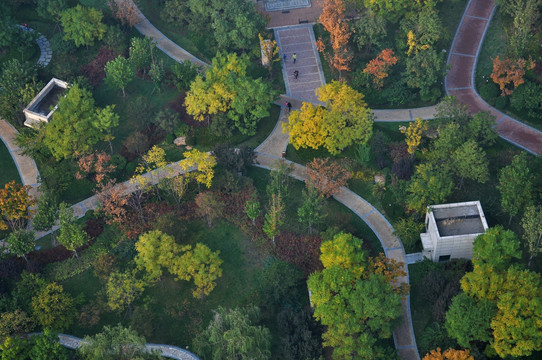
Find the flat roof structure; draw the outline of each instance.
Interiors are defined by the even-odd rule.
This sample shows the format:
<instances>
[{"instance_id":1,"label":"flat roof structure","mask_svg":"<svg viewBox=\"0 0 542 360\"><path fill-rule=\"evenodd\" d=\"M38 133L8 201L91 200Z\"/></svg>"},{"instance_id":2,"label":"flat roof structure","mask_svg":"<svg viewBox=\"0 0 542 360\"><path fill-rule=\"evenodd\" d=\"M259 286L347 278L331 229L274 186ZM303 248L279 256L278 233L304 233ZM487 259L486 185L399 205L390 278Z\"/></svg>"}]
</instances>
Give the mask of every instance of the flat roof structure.
<instances>
[{"instance_id":1,"label":"flat roof structure","mask_svg":"<svg viewBox=\"0 0 542 360\"><path fill-rule=\"evenodd\" d=\"M56 110L59 99L66 91L68 87L68 83L53 77L49 82L27 106L23 111L26 119L23 125L30 127L34 127L44 122L47 123L55 110Z\"/></svg>"},{"instance_id":2,"label":"flat roof structure","mask_svg":"<svg viewBox=\"0 0 542 360\"><path fill-rule=\"evenodd\" d=\"M425 223L426 231L420 235L424 250L423 255L435 261L444 261L455 258L465 258L470 259L472 256L472 244L475 238L486 231L488 227L481 205L479 201L434 205L428 207Z\"/></svg>"}]
</instances>

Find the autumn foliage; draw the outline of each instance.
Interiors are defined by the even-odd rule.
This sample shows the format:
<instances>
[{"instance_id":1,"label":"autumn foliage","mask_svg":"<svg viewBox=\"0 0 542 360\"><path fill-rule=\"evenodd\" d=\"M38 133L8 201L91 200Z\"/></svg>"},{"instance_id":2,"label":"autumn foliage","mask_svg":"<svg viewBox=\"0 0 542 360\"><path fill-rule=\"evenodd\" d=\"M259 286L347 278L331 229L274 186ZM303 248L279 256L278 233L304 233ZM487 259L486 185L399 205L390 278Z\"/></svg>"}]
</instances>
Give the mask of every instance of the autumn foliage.
<instances>
[{"instance_id":1,"label":"autumn foliage","mask_svg":"<svg viewBox=\"0 0 542 360\"><path fill-rule=\"evenodd\" d=\"M327 59L332 67L339 71L349 71L352 58L348 48L348 41L351 35L348 25L344 20L345 10L345 6L342 0L325 0L322 13L320 16L319 21L330 34L330 40L333 51L333 57ZM325 45L321 39L319 39L316 44L319 51L324 51Z\"/></svg>"},{"instance_id":2,"label":"autumn foliage","mask_svg":"<svg viewBox=\"0 0 542 360\"><path fill-rule=\"evenodd\" d=\"M320 191L323 196L327 198L338 192L341 187L346 185L347 181L352 177L352 172L347 169L338 162L329 158L315 158L307 167L307 174L309 178L307 181L307 186L310 184Z\"/></svg>"},{"instance_id":3,"label":"autumn foliage","mask_svg":"<svg viewBox=\"0 0 542 360\"><path fill-rule=\"evenodd\" d=\"M520 58L517 60L513 60L509 58L502 60L501 61L498 55L493 61L493 71L491 75L492 80L497 84L502 92L501 96L511 95L514 89L524 83L524 77L526 69L533 69L535 65L533 61Z\"/></svg>"},{"instance_id":4,"label":"autumn foliage","mask_svg":"<svg viewBox=\"0 0 542 360\"><path fill-rule=\"evenodd\" d=\"M131 1L117 0L109 0L107 3L114 17L121 21L122 25L127 25L132 28L139 20L139 11L135 4Z\"/></svg>"},{"instance_id":5,"label":"autumn foliage","mask_svg":"<svg viewBox=\"0 0 542 360\"><path fill-rule=\"evenodd\" d=\"M79 170L75 175L77 179L81 179L85 176L92 176L98 185L102 186L106 180L107 174L111 173L115 170L115 166L111 162L111 156L103 152L96 152L86 155L82 156L78 161Z\"/></svg>"},{"instance_id":6,"label":"autumn foliage","mask_svg":"<svg viewBox=\"0 0 542 360\"><path fill-rule=\"evenodd\" d=\"M371 60L363 71L364 73L369 74L373 76L373 83L377 89L382 88L383 84L383 79L389 76L389 72L390 68L398 62L398 58L395 56L393 49L385 49L380 52L375 59Z\"/></svg>"},{"instance_id":7,"label":"autumn foliage","mask_svg":"<svg viewBox=\"0 0 542 360\"><path fill-rule=\"evenodd\" d=\"M5 185L3 189L0 189L0 230L4 230L8 228L8 224L12 230L22 229L25 221L26 220L31 218L31 212L28 208L35 204L36 200L28 193L31 187L27 185L24 186L17 183L13 180Z\"/></svg>"},{"instance_id":8,"label":"autumn foliage","mask_svg":"<svg viewBox=\"0 0 542 360\"><path fill-rule=\"evenodd\" d=\"M449 349L443 352L442 353L440 348L437 348L437 350L433 350L424 357L423 360L474 360L474 357L471 355L469 350L459 350Z\"/></svg>"}]
</instances>

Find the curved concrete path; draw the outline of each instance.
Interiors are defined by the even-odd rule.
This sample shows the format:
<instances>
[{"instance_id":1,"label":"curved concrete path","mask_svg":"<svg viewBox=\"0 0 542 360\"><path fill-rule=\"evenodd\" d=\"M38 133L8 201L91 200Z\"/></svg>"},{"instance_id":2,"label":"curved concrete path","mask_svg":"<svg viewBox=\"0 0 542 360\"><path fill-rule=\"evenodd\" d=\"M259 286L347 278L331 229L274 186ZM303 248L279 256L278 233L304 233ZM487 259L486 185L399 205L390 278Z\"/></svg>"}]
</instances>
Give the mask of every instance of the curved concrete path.
<instances>
[{"instance_id":1,"label":"curved concrete path","mask_svg":"<svg viewBox=\"0 0 542 360\"><path fill-rule=\"evenodd\" d=\"M188 351L175 346L158 344L154 344L146 343L146 349L150 351L158 351L162 357L180 360L200 360L197 356ZM81 343L85 340L74 336L63 334L58 334L59 342L64 347L75 350L81 347ZM41 333L30 333L29 336L39 335Z\"/></svg>"},{"instance_id":2,"label":"curved concrete path","mask_svg":"<svg viewBox=\"0 0 542 360\"><path fill-rule=\"evenodd\" d=\"M168 38L154 26L150 22L139 9L132 0L115 0L115 2L120 3L125 2L137 10L139 18L138 22L134 26L141 34L152 39L156 42L158 48L175 61L180 62L188 60L197 65L203 67L208 67L209 64L197 58L179 46Z\"/></svg>"},{"instance_id":3,"label":"curved concrete path","mask_svg":"<svg viewBox=\"0 0 542 360\"><path fill-rule=\"evenodd\" d=\"M34 187L39 186L39 173L35 161L29 157L21 154L21 149L15 144L15 138L18 134L18 131L8 122L0 118L0 138L7 148L17 168L23 185L28 185Z\"/></svg>"},{"instance_id":4,"label":"curved concrete path","mask_svg":"<svg viewBox=\"0 0 542 360\"><path fill-rule=\"evenodd\" d=\"M445 89L447 94L454 96L462 103L468 106L469 110L473 113L484 111L490 112L496 119L496 131L502 138L519 147L533 154L542 154L542 132L527 125L503 113L486 103L480 96L475 88L475 76L476 66L485 35L496 8L494 0L469 0L455 35L448 58L450 69L445 79Z\"/></svg>"},{"instance_id":5,"label":"curved concrete path","mask_svg":"<svg viewBox=\"0 0 542 360\"><path fill-rule=\"evenodd\" d=\"M46 37L38 32L36 32L39 36L35 39L40 49L40 57L36 63L41 67L46 67L50 62L52 58L52 51L50 47L50 43ZM17 25L19 28L24 30L24 25ZM34 32L35 30L29 27L28 32Z\"/></svg>"},{"instance_id":6,"label":"curved concrete path","mask_svg":"<svg viewBox=\"0 0 542 360\"><path fill-rule=\"evenodd\" d=\"M384 216L368 202L352 191L343 186L338 193L332 197L354 212L358 216L371 228L381 243L387 258L393 259L400 263L406 264L405 259L405 252L402 244L400 240L394 233L394 229ZM402 360L419 360L420 358L417 350L410 310L410 297L408 294L402 301L402 321L396 327L393 333L393 337L396 348ZM283 162L289 165L291 171L289 175L298 180L302 181L306 181L308 177L305 167L301 165L279 157L272 154L268 154L258 151L265 148L265 141L257 150L257 162L256 166L266 169L271 170L276 168L279 162ZM399 279L399 283L409 283L408 271L408 267L404 266L407 275Z\"/></svg>"}]
</instances>

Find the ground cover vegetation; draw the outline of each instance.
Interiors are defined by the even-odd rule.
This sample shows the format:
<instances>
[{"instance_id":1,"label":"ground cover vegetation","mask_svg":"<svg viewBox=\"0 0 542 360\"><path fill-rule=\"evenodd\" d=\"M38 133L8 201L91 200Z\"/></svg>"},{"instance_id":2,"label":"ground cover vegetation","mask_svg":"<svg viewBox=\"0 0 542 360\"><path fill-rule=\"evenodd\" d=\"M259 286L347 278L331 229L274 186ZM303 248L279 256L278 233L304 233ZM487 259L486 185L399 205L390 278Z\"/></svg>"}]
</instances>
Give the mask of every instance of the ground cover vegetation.
<instances>
[{"instance_id":1,"label":"ground cover vegetation","mask_svg":"<svg viewBox=\"0 0 542 360\"><path fill-rule=\"evenodd\" d=\"M255 155L248 145L260 143L278 120L277 108L270 105L280 88L273 74L279 62L271 61L271 68L259 65L264 22L250 2L161 0L156 7L166 23L181 22L183 41L201 46L210 67L201 70L189 63L172 64L149 39L138 37L133 29L135 9L127 3L65 0L10 0L4 7L10 36L21 36L14 24L27 22L50 38L55 55L48 67L36 69L29 59L15 57L13 39L4 43L0 87L13 91L0 93L0 116L21 128L20 110L52 75L72 83L50 123L36 130L22 130L18 142L38 163L42 177L42 194L35 210L27 188L10 181L0 191L0 226L11 231L0 264L0 356L7 358L105 358L156 358L155 354L142 352L145 341L187 346L204 359L250 358L255 359L396 359L390 331L399 319L402 298L409 290L397 282L405 273L402 266L385 258L378 238L359 217L330 198L346 184L381 210L392 222L408 253L419 249L419 233L423 231L423 215L430 204L480 199L492 230L476 240L473 261L455 261L444 264L423 262L411 268L414 324L422 356L428 359L536 358L540 351L540 214L542 162L497 139L490 114L470 114L453 99L445 99L434 122L415 121L407 124L374 124L368 105L390 102L402 106L439 99L448 31L456 24L443 14L462 2L358 1L325 3L319 47L338 79L318 90L324 106L303 105L286 124L293 145L286 155L307 165L307 183L292 181L285 163L277 163L271 172L254 166ZM69 354L53 340L57 331L86 337L86 346ZM68 204L96 193L101 206L77 220ZM63 226L51 234L46 249L34 250L34 233L24 229L33 214L35 230L50 230L57 221ZM175 136L184 136L188 146L180 150L170 144ZM38 329L43 335L26 338L21 335ZM314 309L310 309L307 288L312 291Z\"/></svg>"},{"instance_id":2,"label":"ground cover vegetation","mask_svg":"<svg viewBox=\"0 0 542 360\"><path fill-rule=\"evenodd\" d=\"M495 13L482 49L476 72L476 85L479 93L487 102L499 109L539 129L541 128L542 99L540 93L542 86L542 56L538 45L541 41L540 12L541 2L532 0L516 1L501 0L496 2L498 6Z\"/></svg>"},{"instance_id":3,"label":"ground cover vegetation","mask_svg":"<svg viewBox=\"0 0 542 360\"><path fill-rule=\"evenodd\" d=\"M365 95L365 99L370 106L377 108L410 107L434 103L443 96L443 79L446 72L446 54L465 5L466 1L356 1L349 0L333 1L329 0L324 2L323 12L319 19L317 35L317 46L324 60L324 68L328 70L326 76L346 81L351 87Z\"/></svg>"}]
</instances>

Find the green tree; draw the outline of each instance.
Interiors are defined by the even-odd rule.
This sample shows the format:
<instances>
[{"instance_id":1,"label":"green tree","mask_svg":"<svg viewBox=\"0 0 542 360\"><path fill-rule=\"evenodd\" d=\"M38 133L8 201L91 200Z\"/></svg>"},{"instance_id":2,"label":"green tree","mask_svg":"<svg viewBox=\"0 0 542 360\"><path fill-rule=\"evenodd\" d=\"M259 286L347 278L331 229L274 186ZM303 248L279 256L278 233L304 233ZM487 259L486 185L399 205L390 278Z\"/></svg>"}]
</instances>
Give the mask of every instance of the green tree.
<instances>
[{"instance_id":1,"label":"green tree","mask_svg":"<svg viewBox=\"0 0 542 360\"><path fill-rule=\"evenodd\" d=\"M323 336L324 346L333 346L333 359L373 359L380 350L376 342L381 338L388 338L392 335L393 321L401 314L401 297L391 284L394 280L395 275L388 279L382 272L375 273L362 248L362 241L349 234L341 233L336 235L332 240L322 243L321 250L321 260L325 270L311 274L308 281L308 286L312 294L311 300L314 307L314 317L327 327Z\"/></svg>"},{"instance_id":2,"label":"green tree","mask_svg":"<svg viewBox=\"0 0 542 360\"><path fill-rule=\"evenodd\" d=\"M147 37L141 38L135 37L131 39L131 43L129 49L129 60L133 67L135 71L143 71L150 67L152 59L152 52L156 45L151 38Z\"/></svg>"},{"instance_id":3,"label":"green tree","mask_svg":"<svg viewBox=\"0 0 542 360\"><path fill-rule=\"evenodd\" d=\"M137 279L134 271L127 271L123 272L115 272L111 273L106 285L107 304L112 311L122 311L126 309L128 313L131 311L133 302L143 293L146 284L143 280Z\"/></svg>"},{"instance_id":4,"label":"green tree","mask_svg":"<svg viewBox=\"0 0 542 360\"><path fill-rule=\"evenodd\" d=\"M403 75L408 86L419 89L421 97L426 97L431 95L431 90L434 86L442 77L445 73L445 58L443 53L431 47L413 54L405 58L406 70Z\"/></svg>"},{"instance_id":5,"label":"green tree","mask_svg":"<svg viewBox=\"0 0 542 360\"><path fill-rule=\"evenodd\" d=\"M40 291L47 286L48 282L39 274L34 274L24 271L21 275L21 279L17 283L14 290L11 293L13 306L23 311L28 314L31 314L33 310L32 307L32 299L37 296Z\"/></svg>"},{"instance_id":6,"label":"green tree","mask_svg":"<svg viewBox=\"0 0 542 360\"><path fill-rule=\"evenodd\" d=\"M68 360L68 352L66 348L59 343L58 334L46 327L41 334L33 337L34 344L31 349L30 354L32 359L47 360Z\"/></svg>"},{"instance_id":7,"label":"green tree","mask_svg":"<svg viewBox=\"0 0 542 360\"><path fill-rule=\"evenodd\" d=\"M155 89L157 89L159 93L160 92L162 91L163 82L164 82L166 75L163 60L159 60L161 61L152 62L149 72L150 77L153 82Z\"/></svg>"},{"instance_id":8,"label":"green tree","mask_svg":"<svg viewBox=\"0 0 542 360\"><path fill-rule=\"evenodd\" d=\"M60 331L64 330L72 324L75 318L76 312L75 301L69 294L64 292L63 286L54 282L47 285L38 292L36 296L32 298L31 302L33 311L33 317L42 327L46 328L48 327Z\"/></svg>"},{"instance_id":9,"label":"green tree","mask_svg":"<svg viewBox=\"0 0 542 360\"><path fill-rule=\"evenodd\" d=\"M453 183L448 173L435 165L429 163L427 164L421 164L416 167L416 172L409 184L407 190L408 193L406 201L408 208L421 214L426 211L427 206L442 203L451 194L453 187Z\"/></svg>"},{"instance_id":10,"label":"green tree","mask_svg":"<svg viewBox=\"0 0 542 360\"><path fill-rule=\"evenodd\" d=\"M477 112L468 123L467 127L468 131L468 136L478 143L481 147L487 146L491 146L497 141L498 135L494 128L495 122L495 117L488 112Z\"/></svg>"},{"instance_id":11,"label":"green tree","mask_svg":"<svg viewBox=\"0 0 542 360\"><path fill-rule=\"evenodd\" d=\"M135 245L135 247L138 253L134 260L139 269L144 269L151 279L152 280L158 280L162 276L163 268L168 269L172 267L180 250L175 242L175 240L172 236L165 234L158 230L154 230L140 236Z\"/></svg>"},{"instance_id":12,"label":"green tree","mask_svg":"<svg viewBox=\"0 0 542 360\"><path fill-rule=\"evenodd\" d=\"M40 0L42 1L37 1L36 8L37 13L43 18L48 18L52 16L58 24L60 21L62 11L66 9L68 5L66 0Z\"/></svg>"},{"instance_id":13,"label":"green tree","mask_svg":"<svg viewBox=\"0 0 542 360\"><path fill-rule=\"evenodd\" d=\"M522 226L524 230L523 239L526 243L529 254L529 259L528 266L532 266L531 265L532 260L542 251L542 206L528 206L525 211L522 221Z\"/></svg>"},{"instance_id":14,"label":"green tree","mask_svg":"<svg viewBox=\"0 0 542 360\"><path fill-rule=\"evenodd\" d=\"M255 39L257 39L257 34L262 32L265 26L265 22L263 18L256 10L255 6L252 2L231 0L224 0L220 1L210 1L214 9L210 12L211 22L212 32L217 43L219 50L234 51L238 51L245 52L250 46L255 44Z\"/></svg>"},{"instance_id":15,"label":"green tree","mask_svg":"<svg viewBox=\"0 0 542 360\"><path fill-rule=\"evenodd\" d=\"M226 114L229 119L233 120L240 133L250 135L254 134L258 122L263 118L269 115L268 111L275 94L268 84L264 83L260 79L255 80L247 76L247 69L249 65L248 55L225 54L219 53L212 61L212 65L205 73L205 77L199 75L192 83L185 99L185 105L188 114L193 116L199 121L210 120L211 116Z\"/></svg>"},{"instance_id":16,"label":"green tree","mask_svg":"<svg viewBox=\"0 0 542 360\"><path fill-rule=\"evenodd\" d=\"M318 224L324 219L324 214L322 214L323 206L323 197L315 187L308 184L307 189L303 191L303 202L301 206L297 211L298 219L301 224L306 225L310 234L312 234L313 226Z\"/></svg>"},{"instance_id":17,"label":"green tree","mask_svg":"<svg viewBox=\"0 0 542 360\"><path fill-rule=\"evenodd\" d=\"M96 109L96 114L93 122L93 126L100 131L103 135L103 139L108 142L110 147L111 153L113 153L112 141L115 138L112 133L112 128L119 126L119 115L114 112L115 105L109 105L102 109Z\"/></svg>"},{"instance_id":18,"label":"green tree","mask_svg":"<svg viewBox=\"0 0 542 360\"><path fill-rule=\"evenodd\" d=\"M501 195L501 205L503 210L510 215L509 224L511 223L513 217L517 215L520 211L528 206L532 204L532 176L527 165L527 159L525 151L514 157L511 164L501 169L499 175L499 183L497 186Z\"/></svg>"},{"instance_id":19,"label":"green tree","mask_svg":"<svg viewBox=\"0 0 542 360\"><path fill-rule=\"evenodd\" d=\"M29 357L30 344L26 339L20 338L7 337L0 345L0 358L3 360L21 359L25 359Z\"/></svg>"},{"instance_id":20,"label":"green tree","mask_svg":"<svg viewBox=\"0 0 542 360\"><path fill-rule=\"evenodd\" d=\"M47 189L42 189L42 193L38 199L37 208L36 212L32 220L32 225L36 231L50 231L55 224L57 218L58 204L52 193Z\"/></svg>"},{"instance_id":21,"label":"green tree","mask_svg":"<svg viewBox=\"0 0 542 360\"><path fill-rule=\"evenodd\" d=\"M19 309L17 309L11 312L2 312L0 315L0 338L3 339L9 336L19 336L24 335L32 331L35 325L33 321L26 312Z\"/></svg>"},{"instance_id":22,"label":"green tree","mask_svg":"<svg viewBox=\"0 0 542 360\"><path fill-rule=\"evenodd\" d=\"M369 9L360 13L360 18L354 21L354 40L360 50L365 49L365 53L370 53L373 45L380 46L387 33L386 26L386 22L383 17L375 15L374 12Z\"/></svg>"},{"instance_id":23,"label":"green tree","mask_svg":"<svg viewBox=\"0 0 542 360\"><path fill-rule=\"evenodd\" d=\"M450 155L464 143L465 139L465 133L461 129L459 123L454 121L444 125L440 125L438 128L438 138L433 143L433 147L431 153L429 154L432 160L434 160L438 163L442 163L447 166L450 160Z\"/></svg>"},{"instance_id":24,"label":"green tree","mask_svg":"<svg viewBox=\"0 0 542 360\"><path fill-rule=\"evenodd\" d=\"M273 244L275 243L275 238L280 232L280 228L283 223L283 218L284 206L281 195L272 194L271 197L268 211L265 216L265 220L263 230L268 237L272 240Z\"/></svg>"},{"instance_id":25,"label":"green tree","mask_svg":"<svg viewBox=\"0 0 542 360\"><path fill-rule=\"evenodd\" d=\"M456 339L458 344L462 347L467 348L471 347L471 342L476 341L488 342L492 339L490 325L491 319L495 316L497 309L494 303L486 300L477 301L463 293L458 294L460 295L455 296L446 314L446 320L445 324L447 332L452 338Z\"/></svg>"},{"instance_id":26,"label":"green tree","mask_svg":"<svg viewBox=\"0 0 542 360\"><path fill-rule=\"evenodd\" d=\"M15 125L22 126L25 119L22 111L40 90L41 86L37 82L37 75L35 66L28 63L22 63L16 59L12 59L3 62L0 74L0 88L3 89L0 93L0 116L4 119Z\"/></svg>"},{"instance_id":27,"label":"green tree","mask_svg":"<svg viewBox=\"0 0 542 360\"><path fill-rule=\"evenodd\" d=\"M253 226L257 225L256 224L256 220L260 214L261 210L260 207L260 203L257 198L257 196L253 196L252 198L246 201L244 210L247 215L252 222Z\"/></svg>"},{"instance_id":28,"label":"green tree","mask_svg":"<svg viewBox=\"0 0 542 360\"><path fill-rule=\"evenodd\" d=\"M122 56L118 56L117 58L106 63L105 68L106 76L105 80L108 85L113 88L117 88L122 90L124 98L126 96L125 89L128 84L133 80L135 75L134 70L129 60Z\"/></svg>"},{"instance_id":29,"label":"green tree","mask_svg":"<svg viewBox=\"0 0 542 360\"><path fill-rule=\"evenodd\" d=\"M484 150L478 146L475 140L469 140L464 143L452 153L452 165L455 173L460 179L460 183L459 187L461 190L465 178L476 181L483 184L489 180L489 170L488 161Z\"/></svg>"},{"instance_id":30,"label":"green tree","mask_svg":"<svg viewBox=\"0 0 542 360\"><path fill-rule=\"evenodd\" d=\"M473 243L473 263L476 264L482 263L490 265L496 269L505 269L509 267L513 258L519 259L521 256L520 243L515 234L510 230L506 230L501 226L499 225L488 229L485 233L478 236Z\"/></svg>"},{"instance_id":31,"label":"green tree","mask_svg":"<svg viewBox=\"0 0 542 360\"><path fill-rule=\"evenodd\" d=\"M77 248L85 245L88 241L88 235L84 231L81 224L79 224L73 214L73 209L63 202L59 205L59 214L60 232L56 240L65 247L68 251L73 251L75 256L78 258Z\"/></svg>"},{"instance_id":32,"label":"green tree","mask_svg":"<svg viewBox=\"0 0 542 360\"><path fill-rule=\"evenodd\" d=\"M256 325L259 321L260 317L260 309L254 306L246 308L227 309L220 307L215 311L213 319L205 330L196 336L194 342L194 346L197 353L202 355L203 359L222 360L238 359L245 360L266 360L271 358L270 343L271 345L271 335L268 329L264 327Z\"/></svg>"},{"instance_id":33,"label":"green tree","mask_svg":"<svg viewBox=\"0 0 542 360\"><path fill-rule=\"evenodd\" d=\"M11 253L18 257L23 257L28 264L28 260L25 255L34 250L35 244L35 233L32 231L20 230L16 230L10 234L7 238L8 247L10 252Z\"/></svg>"},{"instance_id":34,"label":"green tree","mask_svg":"<svg viewBox=\"0 0 542 360\"><path fill-rule=\"evenodd\" d=\"M178 91L185 91L189 89L191 82L195 79L198 74L199 68L190 61L185 59L184 61L176 63L171 67L171 71L173 75L172 81L174 85Z\"/></svg>"},{"instance_id":35,"label":"green tree","mask_svg":"<svg viewBox=\"0 0 542 360\"><path fill-rule=\"evenodd\" d=\"M96 114L95 102L90 92L75 84L70 87L65 96L60 98L57 110L53 113L52 120L45 126L43 142L51 152L54 157L58 160L75 157L88 153L96 143L102 139L100 130L94 126L94 122Z\"/></svg>"},{"instance_id":36,"label":"green tree","mask_svg":"<svg viewBox=\"0 0 542 360\"><path fill-rule=\"evenodd\" d=\"M138 335L136 331L119 324L115 326L104 326L103 331L92 336L85 336L84 340L77 352L85 360L120 360L143 359L159 359L158 355L149 354L145 348L146 341L145 338Z\"/></svg>"},{"instance_id":37,"label":"green tree","mask_svg":"<svg viewBox=\"0 0 542 360\"><path fill-rule=\"evenodd\" d=\"M93 46L95 40L101 40L106 32L106 26L102 22L103 14L98 10L93 8L89 8L79 5L72 8L67 9L61 13L60 21L65 32L64 39L67 40L73 40L76 46Z\"/></svg>"}]
</instances>

